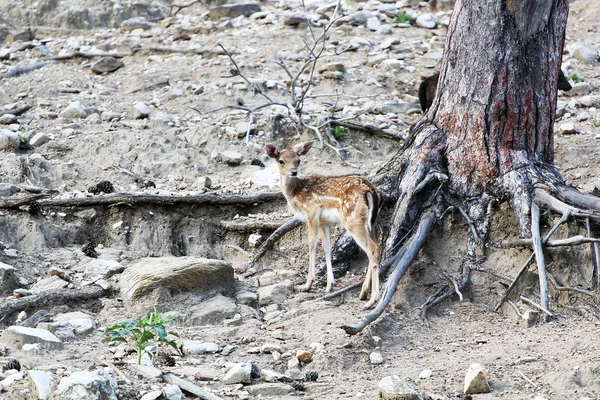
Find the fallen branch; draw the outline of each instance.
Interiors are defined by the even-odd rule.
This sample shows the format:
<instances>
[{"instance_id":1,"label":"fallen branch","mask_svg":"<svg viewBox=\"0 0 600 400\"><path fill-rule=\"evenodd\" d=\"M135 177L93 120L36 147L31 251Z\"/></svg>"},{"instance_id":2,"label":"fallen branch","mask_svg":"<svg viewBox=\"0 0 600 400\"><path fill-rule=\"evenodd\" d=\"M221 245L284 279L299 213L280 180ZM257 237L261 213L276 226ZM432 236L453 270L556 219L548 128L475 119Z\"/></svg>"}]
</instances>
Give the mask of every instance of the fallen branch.
<instances>
[{"instance_id":1,"label":"fallen branch","mask_svg":"<svg viewBox=\"0 0 600 400\"><path fill-rule=\"evenodd\" d=\"M167 383L178 386L181 390L192 394L203 400L223 400L222 398L209 392L202 388L188 381L178 377L173 374L169 373L162 376Z\"/></svg>"},{"instance_id":2,"label":"fallen branch","mask_svg":"<svg viewBox=\"0 0 600 400\"><path fill-rule=\"evenodd\" d=\"M184 9L192 6L199 3L203 5L208 8L207 4L202 0L195 0L187 4L181 4L183 5L176 4L172 4L170 10L170 16L176 16L180 11ZM174 12L172 11L176 8L179 8Z\"/></svg>"},{"instance_id":3,"label":"fallen branch","mask_svg":"<svg viewBox=\"0 0 600 400\"><path fill-rule=\"evenodd\" d=\"M345 293L350 291L361 287L363 283L359 281L333 292L326 295L318 299L319 301L324 300L330 300L334 298L338 297Z\"/></svg>"},{"instance_id":4,"label":"fallen branch","mask_svg":"<svg viewBox=\"0 0 600 400\"><path fill-rule=\"evenodd\" d=\"M35 62L25 66L20 66L14 67L8 70L5 74L0 76L0 79L6 78L17 77L36 70L41 68L51 63L49 62Z\"/></svg>"},{"instance_id":5,"label":"fallen branch","mask_svg":"<svg viewBox=\"0 0 600 400\"><path fill-rule=\"evenodd\" d=\"M285 222L259 221L236 222L232 221L220 221L219 225L223 228L230 231L246 231L269 230L275 230L279 228Z\"/></svg>"},{"instance_id":6,"label":"fallen branch","mask_svg":"<svg viewBox=\"0 0 600 400\"><path fill-rule=\"evenodd\" d=\"M593 273L592 275L595 280L593 283L597 291L600 291L600 243L590 243L590 250L592 257L592 261ZM588 237L592 238L591 224L589 217L586 220L586 225L587 233Z\"/></svg>"},{"instance_id":7,"label":"fallen branch","mask_svg":"<svg viewBox=\"0 0 600 400\"><path fill-rule=\"evenodd\" d=\"M8 209L17 208L21 206L28 205L35 201L48 197L48 194L36 194L30 196L15 198L0 198L0 209Z\"/></svg>"},{"instance_id":8,"label":"fallen branch","mask_svg":"<svg viewBox=\"0 0 600 400\"><path fill-rule=\"evenodd\" d=\"M67 289L50 292L45 292L11 300L4 301L0 306L1 321L13 313L31 308L36 308L50 305L54 306L63 304L74 301L79 303L83 301L97 299L109 293L108 291L96 286L79 289Z\"/></svg>"},{"instance_id":9,"label":"fallen branch","mask_svg":"<svg viewBox=\"0 0 600 400\"><path fill-rule=\"evenodd\" d=\"M23 114L32 108L32 106L30 105L26 105L21 107L20 107L7 111L2 111L0 112L0 116L7 115L5 114L10 114L15 116L19 116Z\"/></svg>"},{"instance_id":10,"label":"fallen branch","mask_svg":"<svg viewBox=\"0 0 600 400\"><path fill-rule=\"evenodd\" d=\"M404 275L422 247L423 247L433 228L436 219L434 210L429 210L422 215L419 225L414 235L410 238L403 256L398 262L385 285L382 298L374 310L362 318L357 324L352 326L347 325L341 326L347 334L354 335L362 331L368 325L377 319L383 312L391 300L400 280Z\"/></svg>"},{"instance_id":11,"label":"fallen branch","mask_svg":"<svg viewBox=\"0 0 600 400\"><path fill-rule=\"evenodd\" d=\"M520 297L521 300L538 309L544 312L547 316L551 317L555 317L554 316L548 309L543 307L532 300L522 295Z\"/></svg>"},{"instance_id":12,"label":"fallen branch","mask_svg":"<svg viewBox=\"0 0 600 400\"><path fill-rule=\"evenodd\" d=\"M283 235L301 225L303 222L300 218L292 217L282 225L273 232L265 241L257 251L252 258L248 263L248 268L253 267L260 258L269 250L273 247L273 246Z\"/></svg>"},{"instance_id":13,"label":"fallen branch","mask_svg":"<svg viewBox=\"0 0 600 400\"><path fill-rule=\"evenodd\" d=\"M445 288L443 291L429 298L426 303L421 306L421 317L427 324L427 312L433 307L448 298L454 295L454 294L458 294L461 301L462 301L462 296L460 292L468 284L470 277L470 273L471 269L469 263L466 262L463 264L462 279L459 285L454 279L452 279L453 287L450 289Z\"/></svg>"},{"instance_id":14,"label":"fallen branch","mask_svg":"<svg viewBox=\"0 0 600 400\"><path fill-rule=\"evenodd\" d=\"M60 199L51 199L38 201L39 205L43 207L88 207L101 205L106 206L121 203L132 205L137 204L148 204L171 205L180 204L211 205L224 205L251 204L282 199L284 195L280 192L274 193L262 193L257 195L245 196L236 195L230 196L222 196L211 194L204 194L193 196L172 196L150 195L114 194L82 198ZM18 202L18 206L28 204L32 201L34 196L31 196L29 203ZM0 208L2 208L3 203L0 203ZM11 208L15 207L14 202Z\"/></svg>"},{"instance_id":15,"label":"fallen branch","mask_svg":"<svg viewBox=\"0 0 600 400\"><path fill-rule=\"evenodd\" d=\"M561 291L568 291L583 294L597 298L599 298L600 296L597 294L593 292L586 290L572 287L562 286L558 283L555 277L550 273L547 273L548 277L550 281L553 285L556 290Z\"/></svg>"},{"instance_id":16,"label":"fallen branch","mask_svg":"<svg viewBox=\"0 0 600 400\"><path fill-rule=\"evenodd\" d=\"M46 57L44 58L48 60L61 61L68 60L78 58L90 59L100 57L107 57L122 58L130 55L131 54L115 53L88 53L77 51L68 54Z\"/></svg>"},{"instance_id":17,"label":"fallen branch","mask_svg":"<svg viewBox=\"0 0 600 400\"><path fill-rule=\"evenodd\" d=\"M186 54L203 55L209 52L209 50L205 48L195 49L180 49L172 47L162 46L152 46L144 47L140 46L136 46L131 49L131 56L141 52L148 53L171 53Z\"/></svg>"}]
</instances>

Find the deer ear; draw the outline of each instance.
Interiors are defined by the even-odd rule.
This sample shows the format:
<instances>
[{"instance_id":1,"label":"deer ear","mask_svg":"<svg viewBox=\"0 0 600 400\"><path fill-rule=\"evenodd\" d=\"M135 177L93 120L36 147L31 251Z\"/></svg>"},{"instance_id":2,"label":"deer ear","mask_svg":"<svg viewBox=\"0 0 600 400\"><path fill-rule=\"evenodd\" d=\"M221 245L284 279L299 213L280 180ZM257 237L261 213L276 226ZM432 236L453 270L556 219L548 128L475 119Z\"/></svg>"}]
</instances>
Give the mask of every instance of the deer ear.
<instances>
[{"instance_id":1,"label":"deer ear","mask_svg":"<svg viewBox=\"0 0 600 400\"><path fill-rule=\"evenodd\" d=\"M278 158L280 154L276 147L274 145L268 144L266 147L267 155L272 158L276 159Z\"/></svg>"},{"instance_id":2,"label":"deer ear","mask_svg":"<svg viewBox=\"0 0 600 400\"><path fill-rule=\"evenodd\" d=\"M302 156L308 153L308 152L311 148L313 144L313 142L311 141L306 143L305 143L294 146L294 150L298 155Z\"/></svg>"}]
</instances>

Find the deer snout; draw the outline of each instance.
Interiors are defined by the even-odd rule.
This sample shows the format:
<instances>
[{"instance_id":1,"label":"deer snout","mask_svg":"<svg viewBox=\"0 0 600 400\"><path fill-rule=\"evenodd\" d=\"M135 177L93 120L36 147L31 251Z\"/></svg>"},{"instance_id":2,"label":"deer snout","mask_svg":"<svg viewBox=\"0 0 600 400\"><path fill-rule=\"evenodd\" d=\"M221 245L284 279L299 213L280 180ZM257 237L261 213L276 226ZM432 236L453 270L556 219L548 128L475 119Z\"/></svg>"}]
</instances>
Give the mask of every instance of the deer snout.
<instances>
[{"instance_id":1,"label":"deer snout","mask_svg":"<svg viewBox=\"0 0 600 400\"><path fill-rule=\"evenodd\" d=\"M292 177L296 177L298 173L298 170L296 169L292 169L294 170L290 170L290 174Z\"/></svg>"}]
</instances>

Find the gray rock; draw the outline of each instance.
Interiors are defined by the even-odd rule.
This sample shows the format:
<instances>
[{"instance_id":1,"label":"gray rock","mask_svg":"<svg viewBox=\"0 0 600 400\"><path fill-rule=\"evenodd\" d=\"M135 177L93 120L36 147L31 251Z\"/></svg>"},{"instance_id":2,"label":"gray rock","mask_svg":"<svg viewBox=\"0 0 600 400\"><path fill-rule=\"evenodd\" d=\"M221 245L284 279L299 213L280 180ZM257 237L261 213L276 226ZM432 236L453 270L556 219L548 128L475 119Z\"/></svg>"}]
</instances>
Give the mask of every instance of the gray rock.
<instances>
[{"instance_id":1,"label":"gray rock","mask_svg":"<svg viewBox=\"0 0 600 400\"><path fill-rule=\"evenodd\" d=\"M265 306L271 304L281 304L285 301L287 297L293 293L293 283L289 280L285 280L285 281L275 284L258 288L259 302L259 306Z\"/></svg>"},{"instance_id":2,"label":"gray rock","mask_svg":"<svg viewBox=\"0 0 600 400\"><path fill-rule=\"evenodd\" d=\"M78 311L60 314L59 314L54 317L54 321L59 323L62 322L67 322L72 325L75 331L79 335L81 335L89 333L96 329L96 322L94 317L85 313Z\"/></svg>"},{"instance_id":3,"label":"gray rock","mask_svg":"<svg viewBox=\"0 0 600 400\"><path fill-rule=\"evenodd\" d=\"M40 348L47 350L61 349L63 347L63 343L54 335L50 332L44 329L30 328L19 326L11 326L4 330L0 336L2 343L19 349L26 344L40 344Z\"/></svg>"},{"instance_id":4,"label":"gray rock","mask_svg":"<svg viewBox=\"0 0 600 400\"><path fill-rule=\"evenodd\" d=\"M381 35L390 35L393 33L393 29L391 25L387 24L383 24L377 29L376 34Z\"/></svg>"},{"instance_id":5,"label":"gray rock","mask_svg":"<svg viewBox=\"0 0 600 400\"><path fill-rule=\"evenodd\" d=\"M189 309L189 316L187 320L187 325L195 326L220 324L226 319L232 318L237 312L237 306L233 300L220 294L218 294L198 305L194 306Z\"/></svg>"},{"instance_id":6,"label":"gray rock","mask_svg":"<svg viewBox=\"0 0 600 400\"><path fill-rule=\"evenodd\" d=\"M209 343L197 341L183 340L183 350L185 354L198 354L215 353L219 351L219 346L214 343Z\"/></svg>"},{"instance_id":7,"label":"gray rock","mask_svg":"<svg viewBox=\"0 0 600 400\"><path fill-rule=\"evenodd\" d=\"M41 293L43 292L54 291L65 288L69 285L69 282L65 281L58 276L55 275L48 278L42 279L34 284L30 289L31 293Z\"/></svg>"},{"instance_id":8,"label":"gray rock","mask_svg":"<svg viewBox=\"0 0 600 400\"><path fill-rule=\"evenodd\" d=\"M29 144L34 147L38 147L43 145L51 140L49 136L44 133L40 132L38 132L30 139Z\"/></svg>"},{"instance_id":9,"label":"gray rock","mask_svg":"<svg viewBox=\"0 0 600 400\"><path fill-rule=\"evenodd\" d=\"M240 16L248 17L254 13L262 11L259 4L253 3L245 3L241 4L228 4L215 7L211 8L208 14L208 18L211 20L218 20L222 18L226 18L231 19L236 18Z\"/></svg>"},{"instance_id":10,"label":"gray rock","mask_svg":"<svg viewBox=\"0 0 600 400\"><path fill-rule=\"evenodd\" d=\"M378 351L373 351L375 352L370 353L369 357L371 364L378 365L383 363L384 361L384 359L382 353Z\"/></svg>"},{"instance_id":11,"label":"gray rock","mask_svg":"<svg viewBox=\"0 0 600 400\"><path fill-rule=\"evenodd\" d=\"M0 262L0 296L12 295L14 290L20 287L20 285L16 276L14 267L10 265Z\"/></svg>"},{"instance_id":12,"label":"gray rock","mask_svg":"<svg viewBox=\"0 0 600 400\"><path fill-rule=\"evenodd\" d=\"M284 383L258 383L260 384L250 385L245 388L251 396L257 397L259 398L263 397L267 397L280 398L296 391L292 386Z\"/></svg>"},{"instance_id":13,"label":"gray rock","mask_svg":"<svg viewBox=\"0 0 600 400\"><path fill-rule=\"evenodd\" d=\"M184 399L183 393L182 392L180 388L176 385L168 385L163 388L163 396L164 396L166 400L180 400Z\"/></svg>"},{"instance_id":14,"label":"gray rock","mask_svg":"<svg viewBox=\"0 0 600 400\"><path fill-rule=\"evenodd\" d=\"M1 389L5 389L11 386L14 382L19 381L24 379L24 373L22 372L18 372L7 376L7 377L0 381L0 392L2 390Z\"/></svg>"},{"instance_id":15,"label":"gray rock","mask_svg":"<svg viewBox=\"0 0 600 400\"><path fill-rule=\"evenodd\" d=\"M424 398L407 382L394 375L391 376L387 376L380 380L379 385L379 398L382 400L424 400Z\"/></svg>"},{"instance_id":16,"label":"gray rock","mask_svg":"<svg viewBox=\"0 0 600 400\"><path fill-rule=\"evenodd\" d=\"M585 82L580 82L572 85L572 89L570 91L564 92L564 95L570 97L579 97L589 95L592 90L596 88L595 87Z\"/></svg>"},{"instance_id":17,"label":"gray rock","mask_svg":"<svg viewBox=\"0 0 600 400\"><path fill-rule=\"evenodd\" d=\"M600 99L596 96L591 96L587 95L580 98L578 101L582 106L587 107L593 107L600 108Z\"/></svg>"},{"instance_id":18,"label":"gray rock","mask_svg":"<svg viewBox=\"0 0 600 400\"><path fill-rule=\"evenodd\" d=\"M261 369L261 379L265 381L266 382L277 382L282 381L286 379L285 375L275 371L267 369Z\"/></svg>"},{"instance_id":19,"label":"gray rock","mask_svg":"<svg viewBox=\"0 0 600 400\"><path fill-rule=\"evenodd\" d=\"M381 22L377 16L373 16L373 17L368 18L366 23L366 27L372 31L376 31L380 28L381 24Z\"/></svg>"},{"instance_id":20,"label":"gray rock","mask_svg":"<svg viewBox=\"0 0 600 400\"><path fill-rule=\"evenodd\" d=\"M14 185L7 183L0 183L0 196L11 196L22 191L22 189L15 185Z\"/></svg>"},{"instance_id":21,"label":"gray rock","mask_svg":"<svg viewBox=\"0 0 600 400\"><path fill-rule=\"evenodd\" d=\"M598 49L594 46L587 45L580 43L576 43L577 47L572 53L573 58L578 60L583 63L592 65L598 63Z\"/></svg>"},{"instance_id":22,"label":"gray rock","mask_svg":"<svg viewBox=\"0 0 600 400\"><path fill-rule=\"evenodd\" d=\"M97 277L108 278L116 274L123 272L125 268L116 260L98 259L94 259L87 264L84 273L89 277Z\"/></svg>"},{"instance_id":23,"label":"gray rock","mask_svg":"<svg viewBox=\"0 0 600 400\"><path fill-rule=\"evenodd\" d=\"M18 122L18 120L16 116L12 114L5 114L0 116L0 124L4 125L8 125L13 124Z\"/></svg>"},{"instance_id":24,"label":"gray rock","mask_svg":"<svg viewBox=\"0 0 600 400\"><path fill-rule=\"evenodd\" d=\"M143 396L142 396L140 400L157 400L162 398L163 392L160 390L156 390L148 393Z\"/></svg>"},{"instance_id":25,"label":"gray rock","mask_svg":"<svg viewBox=\"0 0 600 400\"><path fill-rule=\"evenodd\" d=\"M559 128L562 134L566 135L573 134L577 133L577 129L575 125L572 123L567 123L560 125L560 128Z\"/></svg>"},{"instance_id":26,"label":"gray rock","mask_svg":"<svg viewBox=\"0 0 600 400\"><path fill-rule=\"evenodd\" d=\"M0 49L0 60L8 60L13 52L13 50L12 49L8 49L4 48L6 49ZM1 44L1 40L0 42Z\"/></svg>"},{"instance_id":27,"label":"gray rock","mask_svg":"<svg viewBox=\"0 0 600 400\"><path fill-rule=\"evenodd\" d=\"M332 62L334 63L330 63L326 64L320 68L319 67L318 73L322 73L326 71L331 71L344 73L347 71L346 67L343 63L339 62Z\"/></svg>"},{"instance_id":28,"label":"gray rock","mask_svg":"<svg viewBox=\"0 0 600 400\"><path fill-rule=\"evenodd\" d=\"M129 265L120 277L120 287L121 293L126 302L130 303L159 288L169 290L180 291L193 290L198 293L203 292L207 294L216 291L225 291L231 289L234 282L233 269L230 263L219 260L214 260L196 257L150 257L136 260Z\"/></svg>"},{"instance_id":29,"label":"gray rock","mask_svg":"<svg viewBox=\"0 0 600 400\"><path fill-rule=\"evenodd\" d=\"M48 325L50 331L58 338L63 342L72 342L78 339L76 332L75 334L75 329L70 323L66 322L61 322L59 323L53 323Z\"/></svg>"},{"instance_id":30,"label":"gray rock","mask_svg":"<svg viewBox=\"0 0 600 400\"><path fill-rule=\"evenodd\" d=\"M405 102L398 102L396 103L392 103L384 104L374 107L372 111L375 114L386 114L390 113L397 114L403 114L413 109L420 109L420 106L417 104Z\"/></svg>"},{"instance_id":31,"label":"gray rock","mask_svg":"<svg viewBox=\"0 0 600 400\"><path fill-rule=\"evenodd\" d=\"M36 57L37 58L41 58L50 56L54 55L53 51L49 48L43 45L39 45L34 47L31 51L32 56Z\"/></svg>"},{"instance_id":32,"label":"gray rock","mask_svg":"<svg viewBox=\"0 0 600 400\"><path fill-rule=\"evenodd\" d=\"M419 379L429 379L433 375L433 371L428 369L421 371L421 373L419 375Z\"/></svg>"},{"instance_id":33,"label":"gray rock","mask_svg":"<svg viewBox=\"0 0 600 400\"><path fill-rule=\"evenodd\" d=\"M354 13L346 17L341 19L337 22L348 22L352 24L357 26L360 25L366 25L368 21L368 19L373 17L375 16L372 12L364 10L362 10Z\"/></svg>"},{"instance_id":34,"label":"gray rock","mask_svg":"<svg viewBox=\"0 0 600 400\"><path fill-rule=\"evenodd\" d=\"M244 158L242 154L234 151L229 151L229 150L221 153L221 158L223 162L229 165L238 165L242 162Z\"/></svg>"},{"instance_id":35,"label":"gray rock","mask_svg":"<svg viewBox=\"0 0 600 400\"><path fill-rule=\"evenodd\" d=\"M278 168L276 163L270 163L266 168L255 171L250 177L250 182L254 187L259 188L267 188L274 189L279 187L280 183L280 176Z\"/></svg>"},{"instance_id":36,"label":"gray rock","mask_svg":"<svg viewBox=\"0 0 600 400\"><path fill-rule=\"evenodd\" d=\"M7 129L0 129L0 152L13 152L18 150L20 145L20 138L17 133Z\"/></svg>"},{"instance_id":37,"label":"gray rock","mask_svg":"<svg viewBox=\"0 0 600 400\"><path fill-rule=\"evenodd\" d=\"M120 60L111 56L101 58L93 64L92 63L91 69L93 73L100 74L113 72L124 66L124 63Z\"/></svg>"},{"instance_id":38,"label":"gray rock","mask_svg":"<svg viewBox=\"0 0 600 400\"><path fill-rule=\"evenodd\" d=\"M153 25L149 22L143 17L135 17L126 20L121 23L120 28L126 31L131 31L137 29L147 30L151 29Z\"/></svg>"},{"instance_id":39,"label":"gray rock","mask_svg":"<svg viewBox=\"0 0 600 400\"><path fill-rule=\"evenodd\" d=\"M32 390L33 394L37 396L38 399L42 400L46 400L50 396L53 391L56 384L51 374L48 373L48 372L36 370L27 370L27 377L31 383Z\"/></svg>"},{"instance_id":40,"label":"gray rock","mask_svg":"<svg viewBox=\"0 0 600 400\"><path fill-rule=\"evenodd\" d=\"M62 378L56 390L50 397L51 400L75 400L90 399L117 400L117 382L103 370L92 371L94 372L82 371L78 371L71 374L70 376Z\"/></svg>"},{"instance_id":41,"label":"gray rock","mask_svg":"<svg viewBox=\"0 0 600 400\"><path fill-rule=\"evenodd\" d=\"M489 393L491 389L482 368L481 364L475 363L470 365L465 377L464 393L467 394Z\"/></svg>"},{"instance_id":42,"label":"gray rock","mask_svg":"<svg viewBox=\"0 0 600 400\"><path fill-rule=\"evenodd\" d=\"M103 111L101 115L101 120L104 121L111 122L109 121L117 120L121 118L121 114L116 112L110 111Z\"/></svg>"},{"instance_id":43,"label":"gray rock","mask_svg":"<svg viewBox=\"0 0 600 400\"><path fill-rule=\"evenodd\" d=\"M417 26L424 28L430 29L434 29L435 28L437 24L435 19L432 14L425 13L417 17L416 22Z\"/></svg>"},{"instance_id":44,"label":"gray rock","mask_svg":"<svg viewBox=\"0 0 600 400\"><path fill-rule=\"evenodd\" d=\"M251 383L251 373L252 367L250 363L240 363L232 367L225 375L221 381L225 384Z\"/></svg>"},{"instance_id":45,"label":"gray rock","mask_svg":"<svg viewBox=\"0 0 600 400\"><path fill-rule=\"evenodd\" d=\"M134 119L143 119L148 117L150 113L151 112L149 107L143 102L139 101L135 102L130 112L131 117Z\"/></svg>"},{"instance_id":46,"label":"gray rock","mask_svg":"<svg viewBox=\"0 0 600 400\"><path fill-rule=\"evenodd\" d=\"M87 113L80 101L74 101L69 104L60 114L59 112L59 117L69 119L81 119L86 117Z\"/></svg>"}]
</instances>

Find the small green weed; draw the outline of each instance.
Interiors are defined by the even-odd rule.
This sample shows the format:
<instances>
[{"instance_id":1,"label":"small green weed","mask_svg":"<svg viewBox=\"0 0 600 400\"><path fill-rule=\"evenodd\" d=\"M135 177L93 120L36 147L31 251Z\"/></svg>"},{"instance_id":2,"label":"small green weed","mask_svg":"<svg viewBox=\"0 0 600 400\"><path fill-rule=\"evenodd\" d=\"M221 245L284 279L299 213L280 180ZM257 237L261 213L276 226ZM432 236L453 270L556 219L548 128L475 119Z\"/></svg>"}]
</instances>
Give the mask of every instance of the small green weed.
<instances>
[{"instance_id":1,"label":"small green weed","mask_svg":"<svg viewBox=\"0 0 600 400\"><path fill-rule=\"evenodd\" d=\"M167 344L179 352L179 348L174 340L169 339L169 335L179 337L178 333L171 331L167 332L164 326L177 320L173 317L168 317L156 311L156 309L152 312L148 312L141 320L119 323L105 329L104 334L106 337L102 339L102 342L120 342L125 343L137 351L137 363L140 364L142 355L145 351L154 360L158 352L158 346L162 343ZM156 353L152 354L147 348L155 343L157 346Z\"/></svg>"},{"instance_id":2,"label":"small green weed","mask_svg":"<svg viewBox=\"0 0 600 400\"><path fill-rule=\"evenodd\" d=\"M576 73L574 73L565 77L570 81L575 82L573 83L578 83L583 82L583 79L579 77L580 76Z\"/></svg>"},{"instance_id":3,"label":"small green weed","mask_svg":"<svg viewBox=\"0 0 600 400\"><path fill-rule=\"evenodd\" d=\"M396 13L392 20L393 23L399 23L414 24L416 18L413 17L405 12L401 13Z\"/></svg>"},{"instance_id":4,"label":"small green weed","mask_svg":"<svg viewBox=\"0 0 600 400\"><path fill-rule=\"evenodd\" d=\"M22 150L28 150L32 148L29 143L30 139L27 137L26 137L19 135L19 141L20 139L19 145L19 149Z\"/></svg>"},{"instance_id":5,"label":"small green weed","mask_svg":"<svg viewBox=\"0 0 600 400\"><path fill-rule=\"evenodd\" d=\"M332 134L336 140L340 140L344 137L342 136L349 130L345 127L341 126L338 125L333 128L330 128Z\"/></svg>"},{"instance_id":6,"label":"small green weed","mask_svg":"<svg viewBox=\"0 0 600 400\"><path fill-rule=\"evenodd\" d=\"M425 40L428 40L432 39L433 36L429 34L426 34L424 37Z\"/></svg>"},{"instance_id":7,"label":"small green weed","mask_svg":"<svg viewBox=\"0 0 600 400\"><path fill-rule=\"evenodd\" d=\"M35 365L33 364L24 364L26 365L22 365L25 369L29 370L33 370L35 367Z\"/></svg>"},{"instance_id":8,"label":"small green weed","mask_svg":"<svg viewBox=\"0 0 600 400\"><path fill-rule=\"evenodd\" d=\"M592 120L591 123L593 126L597 128L600 127L600 119L595 119L597 120Z\"/></svg>"}]
</instances>

